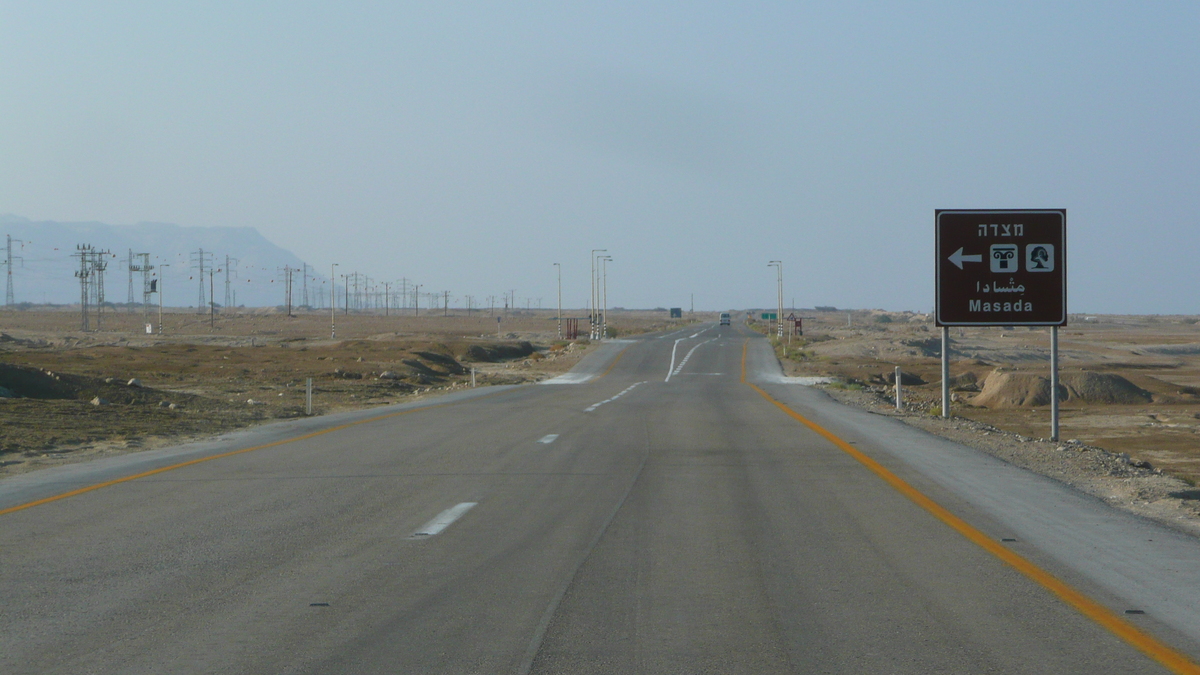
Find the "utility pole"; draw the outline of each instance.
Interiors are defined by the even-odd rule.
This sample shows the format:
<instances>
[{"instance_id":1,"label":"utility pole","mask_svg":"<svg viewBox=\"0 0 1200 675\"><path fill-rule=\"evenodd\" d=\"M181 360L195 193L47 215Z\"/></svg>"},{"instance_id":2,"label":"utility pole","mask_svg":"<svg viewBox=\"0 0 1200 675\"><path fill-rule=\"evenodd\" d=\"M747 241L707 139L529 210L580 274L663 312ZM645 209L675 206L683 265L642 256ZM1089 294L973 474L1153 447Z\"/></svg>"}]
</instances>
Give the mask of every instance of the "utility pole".
<instances>
[{"instance_id":1,"label":"utility pole","mask_svg":"<svg viewBox=\"0 0 1200 675\"><path fill-rule=\"evenodd\" d=\"M97 307L97 331L102 328L103 308L105 301L104 273L107 268L107 262L106 257L112 253L107 250L103 251L93 251L92 273L93 277L93 283L95 294L95 303Z\"/></svg>"},{"instance_id":2,"label":"utility pole","mask_svg":"<svg viewBox=\"0 0 1200 675\"><path fill-rule=\"evenodd\" d=\"M385 317L389 316L390 302L390 297L389 293L390 289L390 282L384 282L384 301Z\"/></svg>"},{"instance_id":3,"label":"utility pole","mask_svg":"<svg viewBox=\"0 0 1200 675\"><path fill-rule=\"evenodd\" d=\"M330 285L331 283L330 294L331 322L331 339L336 339L336 269L337 264L332 262L331 267Z\"/></svg>"},{"instance_id":4,"label":"utility pole","mask_svg":"<svg viewBox=\"0 0 1200 675\"><path fill-rule=\"evenodd\" d=\"M418 284L414 284L414 316L419 316L419 290L422 285Z\"/></svg>"},{"instance_id":5,"label":"utility pole","mask_svg":"<svg viewBox=\"0 0 1200 675\"><path fill-rule=\"evenodd\" d=\"M161 335L163 331L163 305L164 287L163 282L165 274L165 270L163 268L169 267L169 264L162 264L159 266L160 270L157 286L157 290L159 297L158 329L158 333Z\"/></svg>"},{"instance_id":6,"label":"utility pole","mask_svg":"<svg viewBox=\"0 0 1200 675\"><path fill-rule=\"evenodd\" d=\"M132 307L134 303L134 286L133 282L134 272L134 254L132 249L128 249L127 267L128 275L128 288L127 311L132 312Z\"/></svg>"},{"instance_id":7,"label":"utility pole","mask_svg":"<svg viewBox=\"0 0 1200 675\"><path fill-rule=\"evenodd\" d=\"M25 242L19 240L15 240L9 235L7 235L7 253L6 258L3 262L6 266L7 285L6 286L6 307L11 308L15 305L13 281L13 269L14 259L22 260L23 265L23 259L19 257L14 258L12 245L13 241L17 241L22 244Z\"/></svg>"},{"instance_id":8,"label":"utility pole","mask_svg":"<svg viewBox=\"0 0 1200 675\"><path fill-rule=\"evenodd\" d=\"M293 281L295 268L294 269L287 265L283 268L284 280L285 305L288 317L293 316L292 312L293 302Z\"/></svg>"},{"instance_id":9,"label":"utility pole","mask_svg":"<svg viewBox=\"0 0 1200 675\"><path fill-rule=\"evenodd\" d=\"M210 329L215 328L215 300L210 303ZM214 294L214 272L210 266L209 273L210 281L209 294L211 298Z\"/></svg>"},{"instance_id":10,"label":"utility pole","mask_svg":"<svg viewBox=\"0 0 1200 675\"><path fill-rule=\"evenodd\" d=\"M91 274L91 255L94 250L91 245L76 245L77 253L73 255L80 258L80 269L74 273L81 283L81 330L85 332L90 330L88 307L90 278Z\"/></svg>"},{"instance_id":11,"label":"utility pole","mask_svg":"<svg viewBox=\"0 0 1200 675\"><path fill-rule=\"evenodd\" d=\"M443 291L444 299L444 316L448 316L448 307L449 291Z\"/></svg>"},{"instance_id":12,"label":"utility pole","mask_svg":"<svg viewBox=\"0 0 1200 675\"><path fill-rule=\"evenodd\" d=\"M307 280L308 276L307 271L307 263L303 263L302 274L302 299L303 297L302 306L305 307L309 307L310 306L307 288Z\"/></svg>"},{"instance_id":13,"label":"utility pole","mask_svg":"<svg viewBox=\"0 0 1200 675\"><path fill-rule=\"evenodd\" d=\"M554 263L553 265L557 268L558 288L558 300L557 323L557 332L559 341L563 338L562 327L562 297L561 274L561 263Z\"/></svg>"},{"instance_id":14,"label":"utility pole","mask_svg":"<svg viewBox=\"0 0 1200 675\"><path fill-rule=\"evenodd\" d=\"M134 272L141 272L143 281L142 304L143 324L149 321L149 309L150 295L154 292L149 273L156 268L149 261L150 253L140 253L134 254L130 250L130 263L128 266L131 278ZM141 263L133 263L134 257L141 258Z\"/></svg>"},{"instance_id":15,"label":"utility pole","mask_svg":"<svg viewBox=\"0 0 1200 675\"><path fill-rule=\"evenodd\" d=\"M238 264L238 260L226 254L225 277L225 295L224 306L227 310L236 305L236 298L231 285L231 275L235 273L234 267Z\"/></svg>"},{"instance_id":16,"label":"utility pole","mask_svg":"<svg viewBox=\"0 0 1200 675\"><path fill-rule=\"evenodd\" d=\"M194 257L190 268L198 270L199 286L197 313L202 315L206 300L206 290L203 281L206 269L211 268L211 264L212 252L205 252L202 248L196 253L190 254Z\"/></svg>"}]
</instances>

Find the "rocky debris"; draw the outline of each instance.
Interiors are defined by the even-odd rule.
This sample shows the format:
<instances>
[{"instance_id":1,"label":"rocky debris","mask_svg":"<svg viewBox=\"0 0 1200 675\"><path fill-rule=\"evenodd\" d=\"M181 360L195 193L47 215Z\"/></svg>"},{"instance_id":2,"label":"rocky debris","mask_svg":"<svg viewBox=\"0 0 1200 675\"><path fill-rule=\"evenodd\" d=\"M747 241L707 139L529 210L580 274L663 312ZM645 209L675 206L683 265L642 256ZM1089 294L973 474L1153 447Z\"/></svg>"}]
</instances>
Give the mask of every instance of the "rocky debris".
<instances>
[{"instance_id":1,"label":"rocky debris","mask_svg":"<svg viewBox=\"0 0 1200 675\"><path fill-rule=\"evenodd\" d=\"M364 376L360 373L346 370L340 367L336 367L333 372L333 376L339 378L344 379L361 380Z\"/></svg>"},{"instance_id":2,"label":"rocky debris","mask_svg":"<svg viewBox=\"0 0 1200 675\"><path fill-rule=\"evenodd\" d=\"M916 349L922 355L928 357L940 357L941 353L941 338L929 338L927 339L913 339L900 341L900 344Z\"/></svg>"},{"instance_id":3,"label":"rocky debris","mask_svg":"<svg viewBox=\"0 0 1200 675\"><path fill-rule=\"evenodd\" d=\"M397 380L402 379L402 376L391 370L386 370L379 374L378 379L385 380Z\"/></svg>"},{"instance_id":4,"label":"rocky debris","mask_svg":"<svg viewBox=\"0 0 1200 675\"><path fill-rule=\"evenodd\" d=\"M143 387L141 380L137 378L132 378L127 382L127 386L132 387L139 388Z\"/></svg>"},{"instance_id":5,"label":"rocky debris","mask_svg":"<svg viewBox=\"0 0 1200 675\"><path fill-rule=\"evenodd\" d=\"M901 370L901 386L918 386L926 384L925 380L914 373L906 372ZM888 371L883 374L883 380L887 385L894 386L896 379L895 371Z\"/></svg>"},{"instance_id":6,"label":"rocky debris","mask_svg":"<svg viewBox=\"0 0 1200 675\"><path fill-rule=\"evenodd\" d=\"M252 398L246 399L246 404L252 406L261 405L265 405L265 403L261 401L256 400Z\"/></svg>"},{"instance_id":7,"label":"rocky debris","mask_svg":"<svg viewBox=\"0 0 1200 675\"><path fill-rule=\"evenodd\" d=\"M110 404L108 400L97 396L90 400L91 405L96 406L104 406Z\"/></svg>"}]
</instances>

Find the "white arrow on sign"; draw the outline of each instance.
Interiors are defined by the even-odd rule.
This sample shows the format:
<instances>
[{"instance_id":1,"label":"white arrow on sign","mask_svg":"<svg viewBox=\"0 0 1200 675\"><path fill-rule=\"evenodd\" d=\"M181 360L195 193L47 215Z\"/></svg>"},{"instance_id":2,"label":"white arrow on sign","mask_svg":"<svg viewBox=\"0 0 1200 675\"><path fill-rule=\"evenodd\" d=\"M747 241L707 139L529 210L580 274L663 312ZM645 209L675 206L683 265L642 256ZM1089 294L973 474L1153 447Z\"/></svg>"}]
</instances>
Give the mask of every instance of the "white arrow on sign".
<instances>
[{"instance_id":1,"label":"white arrow on sign","mask_svg":"<svg viewBox=\"0 0 1200 675\"><path fill-rule=\"evenodd\" d=\"M959 269L963 269L963 262L982 262L982 254L966 255L963 254L963 247L961 247L949 257L949 261L956 265Z\"/></svg>"}]
</instances>

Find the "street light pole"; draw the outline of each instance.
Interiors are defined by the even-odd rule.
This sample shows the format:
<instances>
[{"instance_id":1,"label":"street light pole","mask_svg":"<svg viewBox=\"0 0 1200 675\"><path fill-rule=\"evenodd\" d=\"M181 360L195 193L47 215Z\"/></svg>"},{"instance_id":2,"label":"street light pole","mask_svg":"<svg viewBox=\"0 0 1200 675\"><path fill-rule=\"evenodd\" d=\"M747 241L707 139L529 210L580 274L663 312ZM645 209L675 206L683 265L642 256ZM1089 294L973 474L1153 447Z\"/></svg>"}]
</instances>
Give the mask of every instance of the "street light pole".
<instances>
[{"instance_id":1,"label":"street light pole","mask_svg":"<svg viewBox=\"0 0 1200 675\"><path fill-rule=\"evenodd\" d=\"M601 252L607 252L607 249L592 249L590 259L591 294L589 302L589 335L590 339L596 339L597 327L597 322L596 318L597 306L596 253Z\"/></svg>"},{"instance_id":2,"label":"street light pole","mask_svg":"<svg viewBox=\"0 0 1200 675\"><path fill-rule=\"evenodd\" d=\"M780 261L777 270L778 274L778 278L777 282L778 286L778 312L777 316L779 320L778 336L782 339L784 332L784 328L782 323L783 319L783 304L782 261Z\"/></svg>"},{"instance_id":3,"label":"street light pole","mask_svg":"<svg viewBox=\"0 0 1200 675\"><path fill-rule=\"evenodd\" d=\"M562 304L561 281L561 263L554 263L553 265L557 268L558 284L558 302L557 325L558 339L561 340L563 336L562 329Z\"/></svg>"},{"instance_id":4,"label":"street light pole","mask_svg":"<svg viewBox=\"0 0 1200 675\"><path fill-rule=\"evenodd\" d=\"M338 265L334 262L331 266L331 274L330 278L331 286L331 339L336 339L336 274L335 269Z\"/></svg>"},{"instance_id":5,"label":"street light pole","mask_svg":"<svg viewBox=\"0 0 1200 675\"><path fill-rule=\"evenodd\" d=\"M768 266L777 268L777 311L775 319L776 321L776 332L779 337L782 337L782 285L781 276L782 262L777 260L769 261Z\"/></svg>"},{"instance_id":6,"label":"street light pole","mask_svg":"<svg viewBox=\"0 0 1200 675\"><path fill-rule=\"evenodd\" d=\"M603 283L602 284L603 291L602 298L600 336L602 340L607 338L607 276L606 272L607 266L607 262L612 261L612 256L603 256L600 258L601 262Z\"/></svg>"}]
</instances>

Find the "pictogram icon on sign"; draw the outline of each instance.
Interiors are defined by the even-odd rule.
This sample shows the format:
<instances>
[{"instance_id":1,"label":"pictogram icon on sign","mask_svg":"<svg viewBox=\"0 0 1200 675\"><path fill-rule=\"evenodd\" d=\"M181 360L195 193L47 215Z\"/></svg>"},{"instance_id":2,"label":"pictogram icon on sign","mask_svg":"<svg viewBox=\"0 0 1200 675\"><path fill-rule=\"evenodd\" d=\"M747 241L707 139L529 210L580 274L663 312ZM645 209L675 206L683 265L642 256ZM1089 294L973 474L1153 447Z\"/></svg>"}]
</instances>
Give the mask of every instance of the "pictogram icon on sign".
<instances>
[{"instance_id":1,"label":"pictogram icon on sign","mask_svg":"<svg viewBox=\"0 0 1200 675\"><path fill-rule=\"evenodd\" d=\"M1008 274L1014 272L1017 268L1017 245L1013 244L995 244L990 247L990 254L989 256L991 272Z\"/></svg>"},{"instance_id":2,"label":"pictogram icon on sign","mask_svg":"<svg viewBox=\"0 0 1200 675\"><path fill-rule=\"evenodd\" d=\"M1026 249L1026 271L1031 272L1054 272L1054 244L1029 244Z\"/></svg>"}]
</instances>

